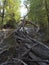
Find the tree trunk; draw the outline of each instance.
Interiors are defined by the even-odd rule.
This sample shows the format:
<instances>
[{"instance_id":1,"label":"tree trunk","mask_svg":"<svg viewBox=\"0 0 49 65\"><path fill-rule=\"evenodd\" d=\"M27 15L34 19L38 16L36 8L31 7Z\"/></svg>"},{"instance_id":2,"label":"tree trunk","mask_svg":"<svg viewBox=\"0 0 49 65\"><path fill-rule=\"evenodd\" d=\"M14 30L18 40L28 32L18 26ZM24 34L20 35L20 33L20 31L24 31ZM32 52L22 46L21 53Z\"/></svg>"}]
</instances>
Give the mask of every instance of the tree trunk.
<instances>
[{"instance_id":1,"label":"tree trunk","mask_svg":"<svg viewBox=\"0 0 49 65\"><path fill-rule=\"evenodd\" d=\"M3 4L3 8L2 11L3 9L2 15L2 19L1 30L3 28L3 24L4 18L4 10L6 9L4 9L6 2L6 0L4 0Z\"/></svg>"},{"instance_id":2,"label":"tree trunk","mask_svg":"<svg viewBox=\"0 0 49 65\"><path fill-rule=\"evenodd\" d=\"M4 7L3 5L3 9L2 18L2 23L1 30L3 28L3 24L4 14Z\"/></svg>"},{"instance_id":3,"label":"tree trunk","mask_svg":"<svg viewBox=\"0 0 49 65\"><path fill-rule=\"evenodd\" d=\"M49 13L48 9L47 0L45 0L45 6L47 17L47 26L46 35L46 39L48 39L49 37Z\"/></svg>"}]
</instances>

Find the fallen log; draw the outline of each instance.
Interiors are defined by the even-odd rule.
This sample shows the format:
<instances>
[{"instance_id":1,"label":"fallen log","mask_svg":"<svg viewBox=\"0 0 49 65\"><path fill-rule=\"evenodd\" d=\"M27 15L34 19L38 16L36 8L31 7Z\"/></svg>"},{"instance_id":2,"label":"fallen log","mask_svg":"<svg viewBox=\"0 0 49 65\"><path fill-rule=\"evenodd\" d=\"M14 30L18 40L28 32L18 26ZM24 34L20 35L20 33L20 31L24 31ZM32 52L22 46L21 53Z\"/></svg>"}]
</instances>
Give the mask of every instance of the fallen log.
<instances>
[{"instance_id":1,"label":"fallen log","mask_svg":"<svg viewBox=\"0 0 49 65\"><path fill-rule=\"evenodd\" d=\"M43 46L47 48L48 50L49 48L49 47L43 43L38 41L37 40L32 38L26 33L22 33L22 34L27 40L28 38L30 42L31 41L35 43L38 43ZM15 36L17 36L21 39L22 38L18 35ZM23 41L23 36L22 39Z\"/></svg>"},{"instance_id":2,"label":"fallen log","mask_svg":"<svg viewBox=\"0 0 49 65\"><path fill-rule=\"evenodd\" d=\"M16 39L21 40L22 43L28 43L30 45L38 44L39 45L34 48L33 49L33 50L36 54L42 58L47 59L49 59L49 47L41 42L37 41L36 39L32 39L29 35L24 33L23 35L27 38L25 38L21 37L17 35L16 34Z\"/></svg>"},{"instance_id":3,"label":"fallen log","mask_svg":"<svg viewBox=\"0 0 49 65\"><path fill-rule=\"evenodd\" d=\"M21 56L22 59L25 55L29 54L29 53L32 48L37 46L39 44L36 44L34 45L29 49L24 52Z\"/></svg>"},{"instance_id":4,"label":"fallen log","mask_svg":"<svg viewBox=\"0 0 49 65\"><path fill-rule=\"evenodd\" d=\"M49 48L49 47L43 43L38 41L37 40L32 38L26 33L25 36L33 42L36 43L38 43L43 46L47 48L48 50Z\"/></svg>"},{"instance_id":5,"label":"fallen log","mask_svg":"<svg viewBox=\"0 0 49 65\"><path fill-rule=\"evenodd\" d=\"M48 65L44 62L39 62L35 60L43 61L42 60L42 59L38 57L34 54L31 52L30 51L29 55L32 59L36 61L39 65Z\"/></svg>"},{"instance_id":6,"label":"fallen log","mask_svg":"<svg viewBox=\"0 0 49 65\"><path fill-rule=\"evenodd\" d=\"M13 58L13 61L14 59L17 63L17 60L23 64L24 65L28 65L24 62L22 61L24 60Z\"/></svg>"},{"instance_id":7,"label":"fallen log","mask_svg":"<svg viewBox=\"0 0 49 65\"><path fill-rule=\"evenodd\" d=\"M29 53L25 52L28 53L24 55L24 58L27 54L28 57L28 55L32 58L30 62L29 57L26 61L25 59L26 59L25 57L24 61L32 63L34 62L39 64L40 65L47 65L47 63L49 63L49 61L45 60L42 60L40 57L36 56L32 51L31 53L31 49ZM44 62L45 61L46 61L48 62ZM26 49L27 51L27 48ZM22 58L23 60L23 57ZM32 60L33 60L33 61L32 62ZM41 61L41 62L40 63L40 61Z\"/></svg>"},{"instance_id":8,"label":"fallen log","mask_svg":"<svg viewBox=\"0 0 49 65\"><path fill-rule=\"evenodd\" d=\"M49 57L49 50L44 47L40 45L37 46L32 48L32 52L33 52L39 57L43 59L47 59L48 61ZM26 43L27 48L31 48L31 45L30 45Z\"/></svg>"}]
</instances>

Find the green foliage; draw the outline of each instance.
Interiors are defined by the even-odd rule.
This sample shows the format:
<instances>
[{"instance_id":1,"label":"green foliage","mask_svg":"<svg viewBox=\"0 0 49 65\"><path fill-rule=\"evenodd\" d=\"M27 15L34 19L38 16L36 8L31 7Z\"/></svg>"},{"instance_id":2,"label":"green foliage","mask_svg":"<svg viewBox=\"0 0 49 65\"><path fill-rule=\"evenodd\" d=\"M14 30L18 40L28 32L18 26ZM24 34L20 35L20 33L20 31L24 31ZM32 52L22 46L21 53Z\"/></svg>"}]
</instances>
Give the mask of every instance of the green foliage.
<instances>
[{"instance_id":1,"label":"green foliage","mask_svg":"<svg viewBox=\"0 0 49 65\"><path fill-rule=\"evenodd\" d=\"M8 13L10 18L13 17L13 12L14 14L14 18L17 20L19 20L20 16L19 8L20 4L20 1L18 0L8 0L7 3L8 3L6 7L6 12L7 10L6 15L7 17ZM11 4L12 4L12 5L11 6Z\"/></svg>"},{"instance_id":2,"label":"green foliage","mask_svg":"<svg viewBox=\"0 0 49 65\"><path fill-rule=\"evenodd\" d=\"M19 21L20 17L20 10L19 12L20 4L20 0L1 0L1 2L0 2L1 4L2 2L2 6L0 3L0 6L0 19L1 17L0 22L2 22L2 18L3 18L3 23L1 24L6 24L7 22L7 21L15 19L13 20L16 20L12 22ZM3 15L3 11L1 11L2 10L4 9L4 17L1 16Z\"/></svg>"},{"instance_id":3,"label":"green foliage","mask_svg":"<svg viewBox=\"0 0 49 65\"><path fill-rule=\"evenodd\" d=\"M40 24L42 23L46 25L47 19L47 13L45 7L45 0L29 0L25 0L28 2L29 1L30 3L30 11L28 15L28 19L36 22ZM49 5L49 1L48 3L47 7ZM48 1L49 0L47 0L47 1Z\"/></svg>"}]
</instances>

